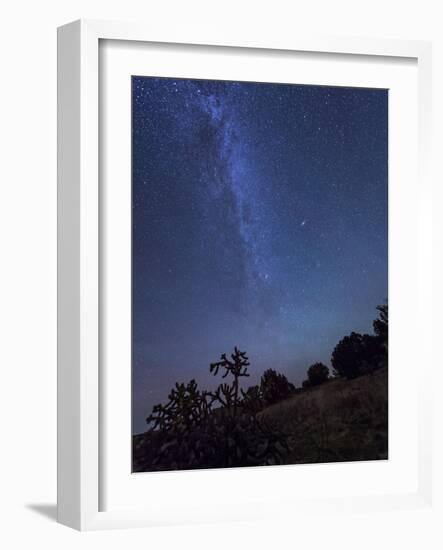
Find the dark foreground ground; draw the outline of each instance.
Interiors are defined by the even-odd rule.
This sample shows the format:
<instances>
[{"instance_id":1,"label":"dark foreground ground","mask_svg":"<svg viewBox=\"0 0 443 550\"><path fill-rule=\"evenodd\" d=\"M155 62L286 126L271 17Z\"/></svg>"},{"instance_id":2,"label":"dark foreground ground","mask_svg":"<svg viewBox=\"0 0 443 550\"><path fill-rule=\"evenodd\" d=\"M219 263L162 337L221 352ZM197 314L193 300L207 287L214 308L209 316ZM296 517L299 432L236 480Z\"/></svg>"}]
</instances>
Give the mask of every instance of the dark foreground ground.
<instances>
[{"instance_id":1,"label":"dark foreground ground","mask_svg":"<svg viewBox=\"0 0 443 550\"><path fill-rule=\"evenodd\" d=\"M287 448L281 463L290 464L388 459L388 376L387 369L381 369L372 373L351 380L333 379L320 386L307 389L258 413L257 419L274 429L276 433L286 433ZM151 471L150 465L155 457L158 447L155 433L146 433L133 436L133 472Z\"/></svg>"}]
</instances>

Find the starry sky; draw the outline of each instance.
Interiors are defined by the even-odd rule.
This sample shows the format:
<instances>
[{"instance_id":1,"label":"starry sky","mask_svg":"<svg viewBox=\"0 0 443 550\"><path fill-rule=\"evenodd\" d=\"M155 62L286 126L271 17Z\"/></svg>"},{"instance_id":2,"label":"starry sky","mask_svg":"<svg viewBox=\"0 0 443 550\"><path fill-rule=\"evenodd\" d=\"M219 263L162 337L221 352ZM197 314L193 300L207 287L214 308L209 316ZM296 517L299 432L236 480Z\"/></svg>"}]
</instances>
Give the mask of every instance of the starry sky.
<instances>
[{"instance_id":1,"label":"starry sky","mask_svg":"<svg viewBox=\"0 0 443 550\"><path fill-rule=\"evenodd\" d=\"M133 381L133 433L146 430L145 419L155 403L166 402L167 394L176 381L186 382L194 377L203 388L212 389L218 382L209 372L209 363L236 346L248 353L252 365L246 386L257 383L265 368L275 368L298 386L312 363L320 360L329 366L331 353L337 342L350 331L371 332L377 305L387 300L388 194L388 90L375 89L141 77L132 77L132 232L133 338L132 347Z\"/></svg>"}]
</instances>

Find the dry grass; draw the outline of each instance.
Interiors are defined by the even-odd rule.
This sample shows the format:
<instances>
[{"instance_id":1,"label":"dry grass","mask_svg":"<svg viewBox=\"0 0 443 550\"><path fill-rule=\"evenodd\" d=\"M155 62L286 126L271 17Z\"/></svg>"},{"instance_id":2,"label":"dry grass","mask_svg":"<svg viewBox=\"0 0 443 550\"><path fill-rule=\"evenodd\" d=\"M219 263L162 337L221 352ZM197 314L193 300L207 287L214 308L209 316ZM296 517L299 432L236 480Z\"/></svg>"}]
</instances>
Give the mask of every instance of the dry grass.
<instances>
[{"instance_id":1,"label":"dry grass","mask_svg":"<svg viewBox=\"0 0 443 550\"><path fill-rule=\"evenodd\" d=\"M353 380L334 380L296 395L289 399L269 407L260 414L260 418L275 429L287 434L290 451L285 463L307 463L341 461L386 459L388 455L388 397L387 370L383 369Z\"/></svg>"}]
</instances>

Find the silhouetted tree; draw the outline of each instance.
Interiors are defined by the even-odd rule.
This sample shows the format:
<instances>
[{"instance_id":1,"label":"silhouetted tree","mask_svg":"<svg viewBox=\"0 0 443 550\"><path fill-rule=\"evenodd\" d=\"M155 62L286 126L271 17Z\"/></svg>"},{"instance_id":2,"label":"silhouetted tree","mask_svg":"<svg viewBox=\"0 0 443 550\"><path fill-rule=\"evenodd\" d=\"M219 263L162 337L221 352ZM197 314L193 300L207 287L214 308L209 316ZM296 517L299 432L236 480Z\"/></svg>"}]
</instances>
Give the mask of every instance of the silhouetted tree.
<instances>
[{"instance_id":1,"label":"silhouetted tree","mask_svg":"<svg viewBox=\"0 0 443 550\"><path fill-rule=\"evenodd\" d=\"M329 370L327 366L320 362L317 362L309 367L307 372L308 378L310 385L314 386L319 385L323 383L328 380L329 376Z\"/></svg>"},{"instance_id":2,"label":"silhouetted tree","mask_svg":"<svg viewBox=\"0 0 443 550\"><path fill-rule=\"evenodd\" d=\"M388 304L376 307L380 315L373 323L375 335L363 334L352 332L349 336L345 336L337 345L333 351L331 361L334 371L334 375L348 378L352 378L388 365Z\"/></svg>"},{"instance_id":3,"label":"silhouetted tree","mask_svg":"<svg viewBox=\"0 0 443 550\"><path fill-rule=\"evenodd\" d=\"M388 337L388 304L378 306L376 308L379 312L379 317L373 322L373 326L375 334L381 338L387 345Z\"/></svg>"},{"instance_id":4,"label":"silhouetted tree","mask_svg":"<svg viewBox=\"0 0 443 550\"><path fill-rule=\"evenodd\" d=\"M332 354L331 361L334 371L334 375L344 377L350 379L372 371L385 365L386 351L383 344L378 336L365 334L364 335L353 332L348 336L344 337L336 346Z\"/></svg>"},{"instance_id":5,"label":"silhouetted tree","mask_svg":"<svg viewBox=\"0 0 443 550\"><path fill-rule=\"evenodd\" d=\"M365 349L363 343L363 335L353 332L349 336L345 336L337 345L332 353L331 362L336 376L344 377L349 379L357 377L361 372L364 360L365 360Z\"/></svg>"},{"instance_id":6,"label":"silhouetted tree","mask_svg":"<svg viewBox=\"0 0 443 550\"><path fill-rule=\"evenodd\" d=\"M293 384L289 382L285 376L272 369L267 369L261 377L260 387L263 398L266 405L272 404L287 398L294 392L295 388Z\"/></svg>"}]
</instances>

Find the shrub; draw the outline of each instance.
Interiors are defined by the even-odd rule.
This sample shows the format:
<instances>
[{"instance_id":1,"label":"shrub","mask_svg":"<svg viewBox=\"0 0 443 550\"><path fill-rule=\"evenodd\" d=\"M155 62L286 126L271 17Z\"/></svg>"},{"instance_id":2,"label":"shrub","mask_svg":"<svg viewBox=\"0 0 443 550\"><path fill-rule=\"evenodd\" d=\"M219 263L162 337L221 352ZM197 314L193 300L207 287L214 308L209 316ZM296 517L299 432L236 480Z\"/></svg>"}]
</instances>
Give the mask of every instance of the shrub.
<instances>
[{"instance_id":1,"label":"shrub","mask_svg":"<svg viewBox=\"0 0 443 550\"><path fill-rule=\"evenodd\" d=\"M250 413L255 414L261 411L264 407L264 402L262 393L260 387L258 385L249 387L246 391L241 390L242 396L242 400L241 405L243 410Z\"/></svg>"},{"instance_id":2,"label":"shrub","mask_svg":"<svg viewBox=\"0 0 443 550\"><path fill-rule=\"evenodd\" d=\"M266 405L270 405L287 398L295 391L294 385L288 381L286 377L272 369L267 369L261 377L260 387L264 402Z\"/></svg>"},{"instance_id":3,"label":"shrub","mask_svg":"<svg viewBox=\"0 0 443 550\"><path fill-rule=\"evenodd\" d=\"M319 385L323 383L328 380L329 376L329 370L327 366L320 362L317 362L309 367L307 372L308 378L310 385L314 386Z\"/></svg>"}]
</instances>

